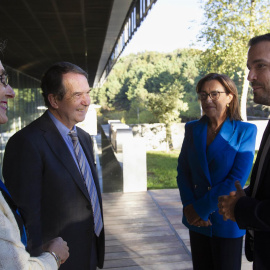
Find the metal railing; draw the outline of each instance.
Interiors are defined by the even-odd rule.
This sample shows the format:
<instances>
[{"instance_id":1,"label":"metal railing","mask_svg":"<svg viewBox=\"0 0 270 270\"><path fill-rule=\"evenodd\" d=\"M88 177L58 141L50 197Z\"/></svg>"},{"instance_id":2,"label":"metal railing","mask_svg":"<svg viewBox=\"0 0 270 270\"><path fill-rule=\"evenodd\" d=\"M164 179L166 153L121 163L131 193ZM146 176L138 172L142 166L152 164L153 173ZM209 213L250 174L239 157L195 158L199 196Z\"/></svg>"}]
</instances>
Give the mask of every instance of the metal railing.
<instances>
[{"instance_id":1,"label":"metal railing","mask_svg":"<svg viewBox=\"0 0 270 270\"><path fill-rule=\"evenodd\" d=\"M110 72L113 66L116 62L118 58L131 39L134 34L137 30L147 15L149 11L156 2L158 0L134 0L132 4L128 13L116 42L113 50L103 72L99 82L101 86Z\"/></svg>"}]
</instances>

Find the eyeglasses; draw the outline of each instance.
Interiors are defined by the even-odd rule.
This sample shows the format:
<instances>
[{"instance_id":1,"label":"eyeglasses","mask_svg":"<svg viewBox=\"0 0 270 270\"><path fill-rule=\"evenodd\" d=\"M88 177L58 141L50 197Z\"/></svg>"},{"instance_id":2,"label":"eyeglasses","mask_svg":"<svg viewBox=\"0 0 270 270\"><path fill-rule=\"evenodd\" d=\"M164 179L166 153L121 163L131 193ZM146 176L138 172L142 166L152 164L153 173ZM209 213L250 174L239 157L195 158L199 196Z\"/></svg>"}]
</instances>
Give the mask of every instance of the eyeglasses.
<instances>
[{"instance_id":1,"label":"eyeglasses","mask_svg":"<svg viewBox=\"0 0 270 270\"><path fill-rule=\"evenodd\" d=\"M9 81L9 77L7 73L4 73L0 75L0 80L2 84L6 87L7 86Z\"/></svg>"},{"instance_id":2,"label":"eyeglasses","mask_svg":"<svg viewBox=\"0 0 270 270\"><path fill-rule=\"evenodd\" d=\"M198 93L197 92L198 98L198 99L203 101L207 100L208 96L212 99L210 100L214 100L215 101L219 99L221 93L227 93L225 92L215 91L211 91L209 94L203 91Z\"/></svg>"}]
</instances>

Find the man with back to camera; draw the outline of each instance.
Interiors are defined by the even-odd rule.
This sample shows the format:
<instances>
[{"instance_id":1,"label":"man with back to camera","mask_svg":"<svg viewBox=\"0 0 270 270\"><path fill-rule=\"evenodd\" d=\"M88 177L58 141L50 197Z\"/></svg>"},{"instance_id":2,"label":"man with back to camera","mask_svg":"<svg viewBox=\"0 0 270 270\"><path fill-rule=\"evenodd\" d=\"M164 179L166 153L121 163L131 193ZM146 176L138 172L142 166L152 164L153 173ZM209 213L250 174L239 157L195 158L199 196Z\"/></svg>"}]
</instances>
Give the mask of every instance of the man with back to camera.
<instances>
[{"instance_id":1,"label":"man with back to camera","mask_svg":"<svg viewBox=\"0 0 270 270\"><path fill-rule=\"evenodd\" d=\"M84 120L90 103L90 89L87 79L87 73L76 65L66 62L59 62L50 67L43 76L41 83L43 97L48 110L40 117L11 137L6 148L3 164L3 174L6 185L20 209L25 222L29 238L29 250L32 255L40 254L42 248L42 244L55 237L60 236L69 243L70 256L66 263L60 268L64 270L94 270L97 266L102 269L104 260L104 232L101 195L95 167L91 140L90 135L74 125Z\"/></svg>"},{"instance_id":2,"label":"man with back to camera","mask_svg":"<svg viewBox=\"0 0 270 270\"><path fill-rule=\"evenodd\" d=\"M270 262L269 258L270 250L270 216L269 214L270 202L270 123L269 121L265 130L254 166L252 172L250 185L244 191L238 182L235 183L236 188L236 192L232 192L227 196L223 196L219 197L219 213L223 215L224 220L230 219L237 222L240 229L247 229L245 252L246 250L246 256L249 261L253 261L253 269L270 270ZM254 101L256 103L270 106L270 33L252 38L249 42L249 47L247 65L249 71L248 78L253 89Z\"/></svg>"}]
</instances>

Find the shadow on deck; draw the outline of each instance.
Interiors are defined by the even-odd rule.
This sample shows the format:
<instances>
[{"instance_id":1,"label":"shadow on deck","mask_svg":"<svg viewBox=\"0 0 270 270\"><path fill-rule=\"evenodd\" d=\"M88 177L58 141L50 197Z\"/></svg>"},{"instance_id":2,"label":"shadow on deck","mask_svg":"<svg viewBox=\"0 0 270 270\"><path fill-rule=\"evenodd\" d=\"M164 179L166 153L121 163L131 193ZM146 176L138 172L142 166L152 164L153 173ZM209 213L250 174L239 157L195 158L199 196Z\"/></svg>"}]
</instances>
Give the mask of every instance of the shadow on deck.
<instances>
[{"instance_id":1,"label":"shadow on deck","mask_svg":"<svg viewBox=\"0 0 270 270\"><path fill-rule=\"evenodd\" d=\"M103 200L104 218L106 238L106 249L104 269L110 269L133 270L139 270L143 269L148 270L185 270L192 269L192 264L188 231L182 223L182 204L180 200L178 189L168 189L164 190L151 190L146 192L130 193L106 193L102 194ZM242 265L242 269L247 270L252 269L252 265L247 261L243 254Z\"/></svg>"}]
</instances>

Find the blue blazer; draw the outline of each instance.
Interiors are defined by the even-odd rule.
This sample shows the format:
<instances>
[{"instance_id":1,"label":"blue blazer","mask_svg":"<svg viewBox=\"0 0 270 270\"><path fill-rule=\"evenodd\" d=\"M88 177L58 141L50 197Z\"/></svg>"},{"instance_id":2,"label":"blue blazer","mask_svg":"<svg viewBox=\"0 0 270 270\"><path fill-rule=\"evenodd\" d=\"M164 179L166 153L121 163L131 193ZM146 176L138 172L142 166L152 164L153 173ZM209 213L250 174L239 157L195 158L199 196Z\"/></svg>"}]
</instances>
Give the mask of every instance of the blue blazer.
<instances>
[{"instance_id":1,"label":"blue blazer","mask_svg":"<svg viewBox=\"0 0 270 270\"><path fill-rule=\"evenodd\" d=\"M206 227L198 227L189 225L183 214L183 224L193 231L209 236L213 236L228 238L235 238L240 237L245 234L245 230L240 230L237 223L229 220L224 222L223 217L218 213L218 197L222 195L228 195L230 191L235 190L234 181L239 180L244 187L248 177L253 163L255 144L257 129L255 125L244 122L226 119L220 131L212 143L206 148L207 130L208 119L206 115L200 119L187 123L185 127L185 136L180 154L178 160L178 172L177 181L183 206L193 204L195 210L202 219L206 220L210 219L212 226Z\"/></svg>"}]
</instances>

